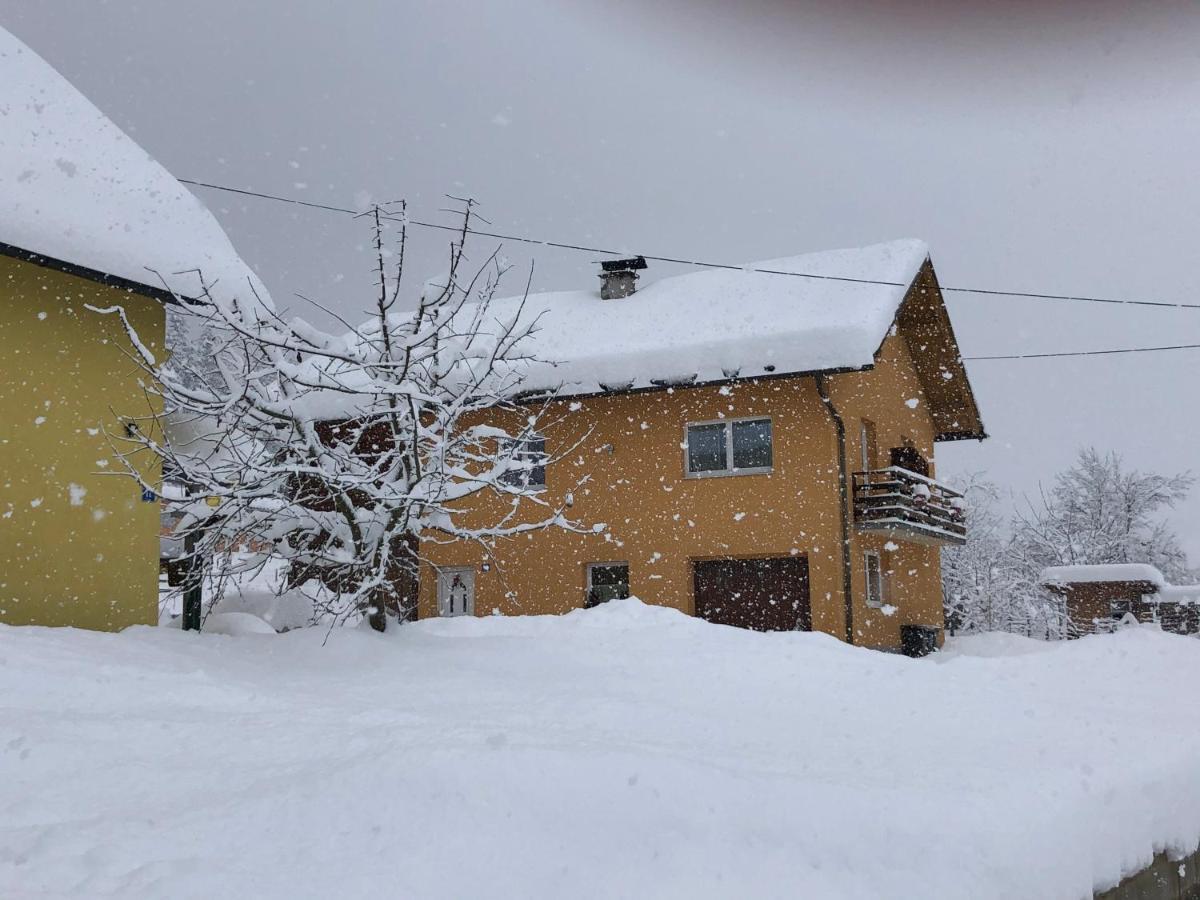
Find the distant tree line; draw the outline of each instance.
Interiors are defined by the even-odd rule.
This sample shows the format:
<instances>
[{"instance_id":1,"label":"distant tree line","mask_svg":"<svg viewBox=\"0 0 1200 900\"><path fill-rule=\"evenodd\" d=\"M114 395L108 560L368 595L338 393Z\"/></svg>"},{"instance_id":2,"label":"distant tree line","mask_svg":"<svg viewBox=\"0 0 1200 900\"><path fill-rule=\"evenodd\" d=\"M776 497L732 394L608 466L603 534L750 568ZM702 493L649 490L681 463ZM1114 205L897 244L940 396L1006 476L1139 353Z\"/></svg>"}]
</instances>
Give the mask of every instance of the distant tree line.
<instances>
[{"instance_id":1,"label":"distant tree line","mask_svg":"<svg viewBox=\"0 0 1200 900\"><path fill-rule=\"evenodd\" d=\"M1052 485L1034 498L1027 498L1010 517L1000 511L1000 488L980 475L968 477L959 485L968 500L966 545L945 550L942 555L942 584L948 631L955 632L1007 631L1047 639L1066 638L1069 623L1063 602L1039 585L1040 572L1047 566L1085 564L1148 563L1155 566L1174 584L1196 580L1178 538L1161 514L1185 499L1195 480L1190 474L1162 475L1128 469L1119 454L1082 449L1073 465L1057 475Z\"/></svg>"}]
</instances>

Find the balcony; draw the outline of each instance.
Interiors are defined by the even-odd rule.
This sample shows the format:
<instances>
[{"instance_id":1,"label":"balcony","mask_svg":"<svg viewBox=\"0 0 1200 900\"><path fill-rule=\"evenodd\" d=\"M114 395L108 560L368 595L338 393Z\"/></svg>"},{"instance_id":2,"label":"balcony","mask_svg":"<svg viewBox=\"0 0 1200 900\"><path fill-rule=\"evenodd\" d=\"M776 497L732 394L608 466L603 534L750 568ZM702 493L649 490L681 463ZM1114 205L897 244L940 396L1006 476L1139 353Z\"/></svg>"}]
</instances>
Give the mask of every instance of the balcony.
<instances>
[{"instance_id":1,"label":"balcony","mask_svg":"<svg viewBox=\"0 0 1200 900\"><path fill-rule=\"evenodd\" d=\"M891 466L885 469L853 473L853 501L855 525L859 531L883 534L890 538L932 545L960 545L966 542L965 508L962 495L925 476L898 466Z\"/></svg>"}]
</instances>

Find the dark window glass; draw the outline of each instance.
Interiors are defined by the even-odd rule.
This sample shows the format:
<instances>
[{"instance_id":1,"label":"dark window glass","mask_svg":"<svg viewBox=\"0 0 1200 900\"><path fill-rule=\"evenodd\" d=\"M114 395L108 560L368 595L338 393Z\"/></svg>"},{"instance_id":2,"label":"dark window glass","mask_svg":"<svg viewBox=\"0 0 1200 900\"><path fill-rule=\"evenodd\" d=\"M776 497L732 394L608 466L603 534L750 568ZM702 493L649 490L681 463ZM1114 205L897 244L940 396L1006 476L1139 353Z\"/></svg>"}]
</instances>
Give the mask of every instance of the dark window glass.
<instances>
[{"instance_id":1,"label":"dark window glass","mask_svg":"<svg viewBox=\"0 0 1200 900\"><path fill-rule=\"evenodd\" d=\"M523 451L525 459L533 463L528 475L527 486L544 487L546 483L546 442L544 438L538 437L525 442L525 447Z\"/></svg>"},{"instance_id":2,"label":"dark window glass","mask_svg":"<svg viewBox=\"0 0 1200 900\"><path fill-rule=\"evenodd\" d=\"M513 461L521 464L521 468L514 469L501 476L502 483L514 487L544 487L546 483L546 443L543 437L534 437L511 442Z\"/></svg>"},{"instance_id":3,"label":"dark window glass","mask_svg":"<svg viewBox=\"0 0 1200 900\"><path fill-rule=\"evenodd\" d=\"M726 426L722 423L689 426L687 444L688 472L702 472L721 471L727 469L726 452Z\"/></svg>"},{"instance_id":4,"label":"dark window glass","mask_svg":"<svg viewBox=\"0 0 1200 900\"><path fill-rule=\"evenodd\" d=\"M865 554L867 601L868 605L876 607L883 606L883 593L882 574L879 555L872 553Z\"/></svg>"},{"instance_id":5,"label":"dark window glass","mask_svg":"<svg viewBox=\"0 0 1200 900\"><path fill-rule=\"evenodd\" d=\"M613 599L624 599L630 597L629 580L629 566L623 564L607 564L589 565L588 570L588 591L585 606L590 608Z\"/></svg>"},{"instance_id":6,"label":"dark window glass","mask_svg":"<svg viewBox=\"0 0 1200 900\"><path fill-rule=\"evenodd\" d=\"M771 422L768 418L759 420L737 421L732 423L733 465L734 469L768 468L772 466L772 435Z\"/></svg>"}]
</instances>

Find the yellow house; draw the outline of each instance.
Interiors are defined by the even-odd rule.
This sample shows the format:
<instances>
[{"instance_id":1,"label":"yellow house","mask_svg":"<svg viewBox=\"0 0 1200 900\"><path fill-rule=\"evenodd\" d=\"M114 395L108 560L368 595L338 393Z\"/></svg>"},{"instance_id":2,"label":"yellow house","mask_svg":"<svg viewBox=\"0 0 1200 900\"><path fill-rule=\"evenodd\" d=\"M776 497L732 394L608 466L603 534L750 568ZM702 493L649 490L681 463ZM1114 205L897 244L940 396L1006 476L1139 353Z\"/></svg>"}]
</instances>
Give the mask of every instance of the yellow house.
<instances>
[{"instance_id":1,"label":"yellow house","mask_svg":"<svg viewBox=\"0 0 1200 900\"><path fill-rule=\"evenodd\" d=\"M145 499L114 453L127 420L160 410L144 393L139 368L128 356L128 342L119 320L89 311L87 307L121 305L151 350L162 351L165 327L164 299L146 286L116 283L112 278L0 244L0 401L0 480L0 621L11 624L69 625L108 630L157 621L159 506L152 495ZM144 455L132 460L150 484L158 483L157 461Z\"/></svg>"},{"instance_id":2,"label":"yellow house","mask_svg":"<svg viewBox=\"0 0 1200 900\"><path fill-rule=\"evenodd\" d=\"M157 621L159 503L152 492L144 492L116 455L132 448L122 442L129 420L161 412L135 361L120 318L94 311L119 307L152 354L164 353L166 303L197 293L200 271L206 282L221 277L231 289L251 278L210 213L183 187L34 52L0 28L0 209L0 425L0 622L111 629ZM129 457L134 469L152 486L159 482L157 462L144 455Z\"/></svg>"},{"instance_id":3,"label":"yellow house","mask_svg":"<svg viewBox=\"0 0 1200 900\"><path fill-rule=\"evenodd\" d=\"M531 484L552 507L569 501L571 517L586 526L604 523L601 534L549 529L500 542L490 554L467 542L422 546L419 616L559 613L630 595L718 622L764 630L814 629L866 646L919 652L941 639L940 548L966 539L960 498L933 478L937 442L986 436L926 247L919 241L901 242L756 264L757 271L712 271L664 279L636 290L642 259L606 263L602 290L536 295L523 301L540 326L530 348L539 360L524 386L557 392L544 419L551 423L527 451L550 462L530 472ZM482 523L500 510L479 508Z\"/></svg>"}]
</instances>

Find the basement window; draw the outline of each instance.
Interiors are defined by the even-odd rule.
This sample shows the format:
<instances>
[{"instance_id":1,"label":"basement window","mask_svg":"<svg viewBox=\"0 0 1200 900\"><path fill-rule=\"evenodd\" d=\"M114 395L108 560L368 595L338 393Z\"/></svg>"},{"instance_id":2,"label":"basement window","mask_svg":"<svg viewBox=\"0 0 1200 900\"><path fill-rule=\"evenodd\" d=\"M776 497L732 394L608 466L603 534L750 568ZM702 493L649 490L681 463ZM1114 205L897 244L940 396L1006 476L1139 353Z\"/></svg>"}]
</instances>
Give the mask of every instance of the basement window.
<instances>
[{"instance_id":1,"label":"basement window","mask_svg":"<svg viewBox=\"0 0 1200 900\"><path fill-rule=\"evenodd\" d=\"M630 596L629 575L629 565L625 563L594 563L587 566L587 592L585 600L585 608L592 608L613 599L625 599Z\"/></svg>"},{"instance_id":2,"label":"basement window","mask_svg":"<svg viewBox=\"0 0 1200 900\"><path fill-rule=\"evenodd\" d=\"M686 471L689 477L766 473L771 471L773 463L772 425L770 418L747 418L688 424L686 432Z\"/></svg>"}]
</instances>

